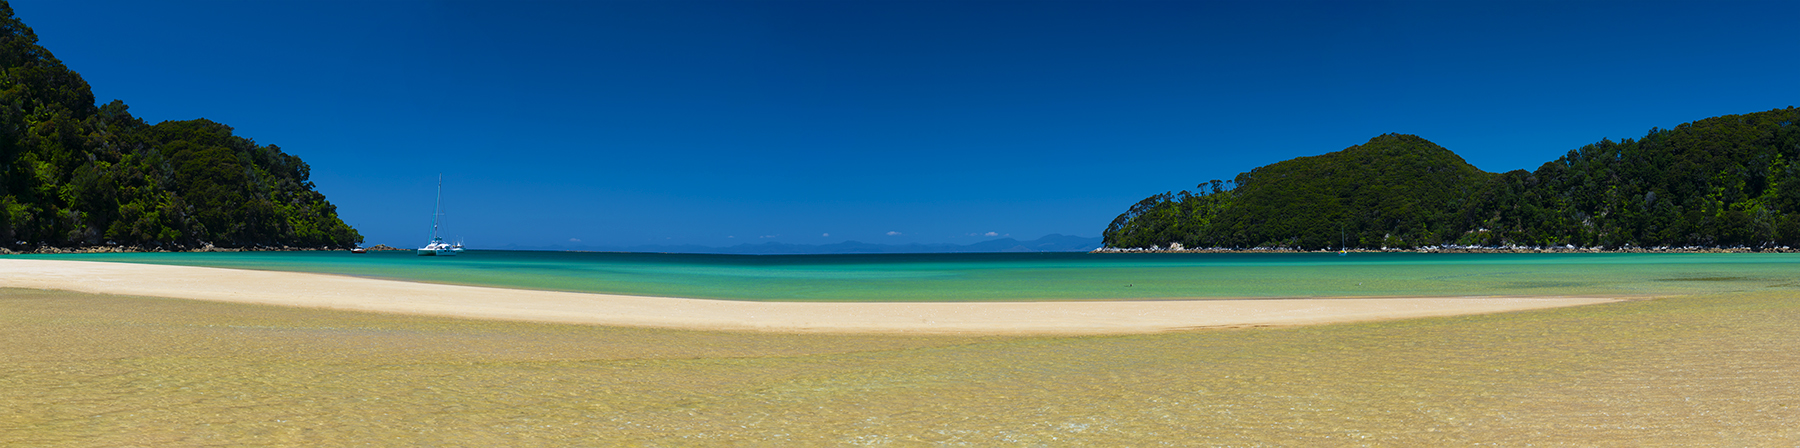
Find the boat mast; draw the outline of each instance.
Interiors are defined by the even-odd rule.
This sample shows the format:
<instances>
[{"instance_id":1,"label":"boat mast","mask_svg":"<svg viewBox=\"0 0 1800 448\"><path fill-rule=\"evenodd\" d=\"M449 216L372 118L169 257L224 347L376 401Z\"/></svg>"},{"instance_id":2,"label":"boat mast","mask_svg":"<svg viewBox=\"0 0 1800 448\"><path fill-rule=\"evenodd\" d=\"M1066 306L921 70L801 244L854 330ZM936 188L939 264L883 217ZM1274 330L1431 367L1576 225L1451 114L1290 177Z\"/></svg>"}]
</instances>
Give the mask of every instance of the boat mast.
<instances>
[{"instance_id":1,"label":"boat mast","mask_svg":"<svg viewBox=\"0 0 1800 448\"><path fill-rule=\"evenodd\" d=\"M437 191L436 200L434 206L434 212L432 236L432 241L436 242L441 239L438 234L439 226L439 219L442 215L441 210L441 193L442 175L440 172L440 178L437 187Z\"/></svg>"}]
</instances>

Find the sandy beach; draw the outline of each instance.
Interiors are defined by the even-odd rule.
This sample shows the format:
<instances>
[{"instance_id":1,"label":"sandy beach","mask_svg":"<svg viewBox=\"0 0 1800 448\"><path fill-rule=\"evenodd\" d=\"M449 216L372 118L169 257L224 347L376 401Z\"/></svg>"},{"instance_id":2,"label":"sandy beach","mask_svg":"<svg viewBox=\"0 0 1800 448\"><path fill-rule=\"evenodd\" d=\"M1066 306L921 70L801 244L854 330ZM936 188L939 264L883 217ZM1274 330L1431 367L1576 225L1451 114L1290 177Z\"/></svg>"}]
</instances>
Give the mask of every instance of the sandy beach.
<instances>
[{"instance_id":1,"label":"sandy beach","mask_svg":"<svg viewBox=\"0 0 1800 448\"><path fill-rule=\"evenodd\" d=\"M1320 325L1300 324L1502 310L1600 301L1477 298L1423 299L983 303L771 303L626 297L445 286L320 275L147 265L0 259L0 360L0 446L421 446L688 446L1039 445L1062 446L1212 445L1222 446L1543 444L1658 446L1795 446L1800 439L1799 359L1791 345L1800 338L1800 289L1789 276L1694 283L1713 290L1608 304L1460 317ZM1282 325L1224 331L1167 331L1206 325ZM1034 333L1149 333L1091 337L1035 337ZM731 328L767 331L691 331L677 328Z\"/></svg>"},{"instance_id":2,"label":"sandy beach","mask_svg":"<svg viewBox=\"0 0 1800 448\"><path fill-rule=\"evenodd\" d=\"M27 259L0 259L0 287L41 289L333 309L474 318L640 327L818 333L997 334L1115 334L1163 332L1187 329L1301 325L1489 313L1613 302L1614 298L1568 297L1320 298L1291 299L998 302L891 302L867 303L761 302L592 294L420 283L320 274L141 264Z\"/></svg>"}]
</instances>

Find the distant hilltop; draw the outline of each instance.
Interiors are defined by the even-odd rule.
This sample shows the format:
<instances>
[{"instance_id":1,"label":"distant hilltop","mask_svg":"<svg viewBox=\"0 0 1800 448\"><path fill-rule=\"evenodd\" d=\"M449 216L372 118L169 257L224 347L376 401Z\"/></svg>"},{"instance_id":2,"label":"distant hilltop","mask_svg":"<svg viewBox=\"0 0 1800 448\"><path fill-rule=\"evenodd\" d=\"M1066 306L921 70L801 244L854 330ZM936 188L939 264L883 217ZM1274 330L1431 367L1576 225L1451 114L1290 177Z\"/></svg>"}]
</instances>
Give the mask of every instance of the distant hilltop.
<instances>
[{"instance_id":1,"label":"distant hilltop","mask_svg":"<svg viewBox=\"0 0 1800 448\"><path fill-rule=\"evenodd\" d=\"M1800 129L1800 109L1791 108L1709 118L1667 129L1652 128L1642 140L1602 141L1572 151L1531 171L1483 172L1445 148L1414 135L1387 134L1337 152L1288 160L1250 170L1229 181L1215 180L1199 184L1195 190L1154 195L1128 208L1102 234L1108 248L1199 248L1203 250L1485 248L1566 248L1697 250L1716 248L1780 249L1800 246Z\"/></svg>"},{"instance_id":2,"label":"distant hilltop","mask_svg":"<svg viewBox=\"0 0 1800 448\"><path fill-rule=\"evenodd\" d=\"M818 245L777 243L747 244L725 247L713 247L693 245L585 246L528 246L510 245L502 248L510 250L544 250L622 252L679 253L769 255L923 253L1030 252L1087 252L1101 247L1102 238L1050 234L1031 241L1020 241L1009 237L965 245L947 244L880 244L849 241L841 243Z\"/></svg>"},{"instance_id":3,"label":"distant hilltop","mask_svg":"<svg viewBox=\"0 0 1800 448\"><path fill-rule=\"evenodd\" d=\"M88 84L38 43L34 32L15 17L9 3L0 2L0 131L0 249L24 251L215 250L283 250L350 247L362 242L362 236L338 217L334 206L312 187L307 163L273 145L262 145L234 134L231 127L204 119L149 124L129 114L122 100L98 106Z\"/></svg>"}]
</instances>

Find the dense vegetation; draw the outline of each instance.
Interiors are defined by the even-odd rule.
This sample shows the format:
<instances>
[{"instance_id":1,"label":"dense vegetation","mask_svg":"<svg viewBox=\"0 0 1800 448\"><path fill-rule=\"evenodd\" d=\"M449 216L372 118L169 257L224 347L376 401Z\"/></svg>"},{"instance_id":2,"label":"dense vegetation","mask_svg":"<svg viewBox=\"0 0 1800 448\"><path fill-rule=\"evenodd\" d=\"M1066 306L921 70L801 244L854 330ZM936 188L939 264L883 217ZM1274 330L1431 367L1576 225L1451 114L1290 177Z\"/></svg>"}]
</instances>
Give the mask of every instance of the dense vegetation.
<instances>
[{"instance_id":1,"label":"dense vegetation","mask_svg":"<svg viewBox=\"0 0 1800 448\"><path fill-rule=\"evenodd\" d=\"M130 115L120 100L98 107L87 83L39 44L33 31L13 16L11 6L0 1L0 156L0 246L92 246L109 244L176 249L215 245L225 247L288 246L313 247L352 246L363 238L336 215L335 207L313 189L307 164L273 145L262 145L232 134L231 127L203 119L149 124Z\"/></svg>"},{"instance_id":2,"label":"dense vegetation","mask_svg":"<svg viewBox=\"0 0 1800 448\"><path fill-rule=\"evenodd\" d=\"M1109 247L1183 246L1233 248L1270 247L1317 249L1346 245L1353 248L1405 248L1451 244L1467 246L1690 247L1753 247L1800 246L1800 167L1793 164L1800 152L1800 109L1791 108L1710 118L1668 129L1652 129L1642 140L1606 141L1580 147L1534 171L1517 170L1498 174L1480 171L1447 150L1415 136L1389 134L1338 152L1289 160L1251 170L1229 182L1214 180L1189 191L1156 195L1137 203L1112 222L1103 235Z\"/></svg>"}]
</instances>

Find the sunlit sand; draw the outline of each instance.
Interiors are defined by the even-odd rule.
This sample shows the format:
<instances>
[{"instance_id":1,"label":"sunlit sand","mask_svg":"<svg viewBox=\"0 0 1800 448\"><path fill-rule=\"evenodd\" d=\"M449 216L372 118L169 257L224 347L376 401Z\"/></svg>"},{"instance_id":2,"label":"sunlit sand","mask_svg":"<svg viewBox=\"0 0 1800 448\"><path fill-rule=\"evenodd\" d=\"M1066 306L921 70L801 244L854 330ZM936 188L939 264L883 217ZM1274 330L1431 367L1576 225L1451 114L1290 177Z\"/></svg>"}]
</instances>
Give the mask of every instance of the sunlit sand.
<instances>
[{"instance_id":1,"label":"sunlit sand","mask_svg":"<svg viewBox=\"0 0 1800 448\"><path fill-rule=\"evenodd\" d=\"M28 259L0 259L0 287L62 290L88 293L149 296L243 303L491 319L685 329L844 333L970 334L1105 334L1148 333L1201 328L1299 325L1491 313L1601 303L1618 299L1580 297L1322 298L1294 299L1002 302L878 302L846 303L730 301L524 290L408 282L319 274L140 264Z\"/></svg>"},{"instance_id":2,"label":"sunlit sand","mask_svg":"<svg viewBox=\"0 0 1800 448\"><path fill-rule=\"evenodd\" d=\"M1364 446L1795 446L1800 437L1800 358L1792 347L1800 337L1800 292L1773 282L1752 292L1678 297L1509 313L1342 324L1104 336L1046 337L693 331L472 319L21 289L0 290L0 446Z\"/></svg>"}]
</instances>

